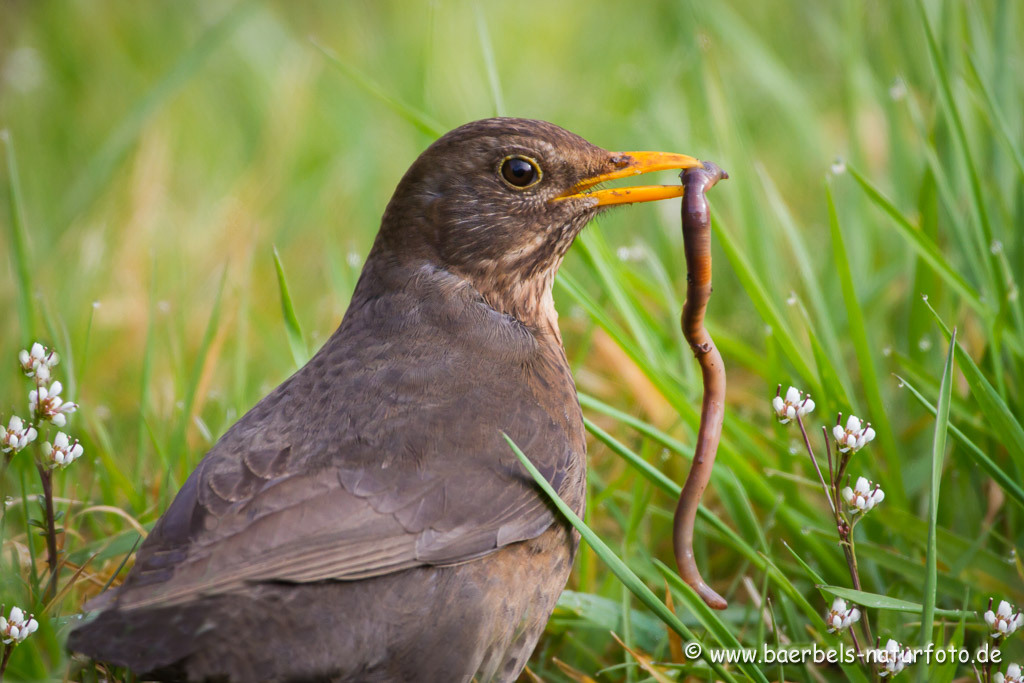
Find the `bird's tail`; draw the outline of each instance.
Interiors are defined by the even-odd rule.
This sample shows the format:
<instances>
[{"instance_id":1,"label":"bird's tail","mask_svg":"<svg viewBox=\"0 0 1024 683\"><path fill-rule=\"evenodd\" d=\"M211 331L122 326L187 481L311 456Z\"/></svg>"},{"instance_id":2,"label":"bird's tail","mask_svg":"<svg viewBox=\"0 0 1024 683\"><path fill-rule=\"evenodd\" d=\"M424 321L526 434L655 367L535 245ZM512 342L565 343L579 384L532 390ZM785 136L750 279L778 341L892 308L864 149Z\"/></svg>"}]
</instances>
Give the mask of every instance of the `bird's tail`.
<instances>
[{"instance_id":1,"label":"bird's tail","mask_svg":"<svg viewBox=\"0 0 1024 683\"><path fill-rule=\"evenodd\" d=\"M130 610L111 609L102 612L76 628L69 635L67 646L70 651L87 655L95 660L125 667L148 680L174 681L186 680L183 664L197 649L202 629L194 622L203 618L201 612L192 613L178 606L161 608Z\"/></svg>"}]
</instances>

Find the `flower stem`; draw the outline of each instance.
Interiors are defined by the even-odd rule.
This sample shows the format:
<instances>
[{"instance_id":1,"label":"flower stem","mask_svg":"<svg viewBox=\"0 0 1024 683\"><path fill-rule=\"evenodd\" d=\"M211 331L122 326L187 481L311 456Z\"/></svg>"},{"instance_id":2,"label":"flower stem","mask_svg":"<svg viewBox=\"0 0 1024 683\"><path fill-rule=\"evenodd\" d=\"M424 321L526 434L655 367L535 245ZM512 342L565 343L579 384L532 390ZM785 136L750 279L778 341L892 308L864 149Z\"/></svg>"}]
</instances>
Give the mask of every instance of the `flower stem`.
<instances>
[{"instance_id":1,"label":"flower stem","mask_svg":"<svg viewBox=\"0 0 1024 683\"><path fill-rule=\"evenodd\" d=\"M803 437L805 446L823 489L834 516L837 514L836 503L826 484L821 470L810 443L809 438L801 417L798 412L796 419Z\"/></svg>"},{"instance_id":2,"label":"flower stem","mask_svg":"<svg viewBox=\"0 0 1024 683\"><path fill-rule=\"evenodd\" d=\"M797 422L800 428L806 450L816 471L832 511L841 547L846 559L853 586L858 591L862 590L856 556L851 524L846 520L839 506L839 482L846 465L846 458L837 472L833 472L832 457L827 427L823 427L831 480L830 485L826 484L811 445L801 417L797 415ZM867 644L873 642L867 612L863 609L861 623ZM854 635L854 644L856 651L860 652L859 645Z\"/></svg>"},{"instance_id":3,"label":"flower stem","mask_svg":"<svg viewBox=\"0 0 1024 683\"><path fill-rule=\"evenodd\" d=\"M4 645L2 658L0 658L0 683L3 681L5 672L9 662L10 655L12 654L14 646L13 644Z\"/></svg>"},{"instance_id":4,"label":"flower stem","mask_svg":"<svg viewBox=\"0 0 1024 683\"><path fill-rule=\"evenodd\" d=\"M47 562L50 572L50 576L44 591L43 603L48 603L54 598L56 591L56 585L58 558L55 517L54 511L52 489L52 470L37 462L37 467L40 477L43 492L45 513L45 533L47 548Z\"/></svg>"}]
</instances>

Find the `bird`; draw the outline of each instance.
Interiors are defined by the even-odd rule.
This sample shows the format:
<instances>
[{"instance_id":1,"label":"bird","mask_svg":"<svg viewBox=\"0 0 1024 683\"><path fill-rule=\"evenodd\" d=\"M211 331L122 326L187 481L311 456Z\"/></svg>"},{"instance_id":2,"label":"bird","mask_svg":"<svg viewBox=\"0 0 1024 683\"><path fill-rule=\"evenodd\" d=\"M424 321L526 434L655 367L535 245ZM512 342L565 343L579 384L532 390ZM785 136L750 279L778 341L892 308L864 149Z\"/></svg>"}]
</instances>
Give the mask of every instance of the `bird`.
<instances>
[{"instance_id":1,"label":"bird","mask_svg":"<svg viewBox=\"0 0 1024 683\"><path fill-rule=\"evenodd\" d=\"M518 461L504 434L528 456L571 509L582 516L586 489L586 441L581 411L551 297L554 277L573 241L589 221L609 206L681 197L681 185L608 188L603 183L654 171L698 167L698 159L683 154L607 151L550 122L501 117L467 123L439 137L415 160L396 187L341 324L313 357L229 428L196 467L140 547L124 582L87 603L88 617L67 638L70 651L131 670L147 679L191 681L514 681L524 668L569 577L579 539Z\"/></svg>"}]
</instances>

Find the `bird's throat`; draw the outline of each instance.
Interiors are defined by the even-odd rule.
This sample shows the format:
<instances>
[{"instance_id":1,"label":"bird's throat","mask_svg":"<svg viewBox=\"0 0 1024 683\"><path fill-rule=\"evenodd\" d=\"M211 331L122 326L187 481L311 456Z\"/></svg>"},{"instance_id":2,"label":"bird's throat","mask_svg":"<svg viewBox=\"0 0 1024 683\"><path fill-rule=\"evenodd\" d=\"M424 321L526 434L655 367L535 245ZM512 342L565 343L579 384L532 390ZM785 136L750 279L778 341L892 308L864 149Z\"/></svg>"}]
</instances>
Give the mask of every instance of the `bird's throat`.
<instances>
[{"instance_id":1,"label":"bird's throat","mask_svg":"<svg viewBox=\"0 0 1024 683\"><path fill-rule=\"evenodd\" d=\"M513 317L539 338L554 340L561 346L561 337L558 325L558 315L553 303L552 288L555 274L562 258L548 268L527 278L515 272L492 272L483 277L471 277L470 281L490 307L503 314Z\"/></svg>"}]
</instances>

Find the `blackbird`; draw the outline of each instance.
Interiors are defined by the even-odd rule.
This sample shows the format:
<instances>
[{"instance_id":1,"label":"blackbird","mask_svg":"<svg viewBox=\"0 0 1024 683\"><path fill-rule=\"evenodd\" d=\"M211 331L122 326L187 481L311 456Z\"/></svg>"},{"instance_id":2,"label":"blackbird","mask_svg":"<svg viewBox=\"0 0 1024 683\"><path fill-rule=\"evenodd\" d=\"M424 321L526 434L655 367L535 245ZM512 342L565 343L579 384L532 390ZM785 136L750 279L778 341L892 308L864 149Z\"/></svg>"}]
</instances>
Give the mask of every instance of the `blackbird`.
<instances>
[{"instance_id":1,"label":"blackbird","mask_svg":"<svg viewBox=\"0 0 1024 683\"><path fill-rule=\"evenodd\" d=\"M295 681L512 681L521 673L567 580L579 536L558 516L503 439L505 433L527 454L570 507L581 515L585 504L586 446L581 411L561 340L551 293L554 275L577 234L605 206L682 196L680 185L598 189L598 183L652 171L700 166L695 157L652 152L612 153L548 122L499 117L466 124L437 139L413 164L395 189L341 325L314 357L233 425L200 462L138 551L134 566L121 586L94 599L86 608L99 613L69 634L69 649L160 680Z\"/></svg>"}]
</instances>

